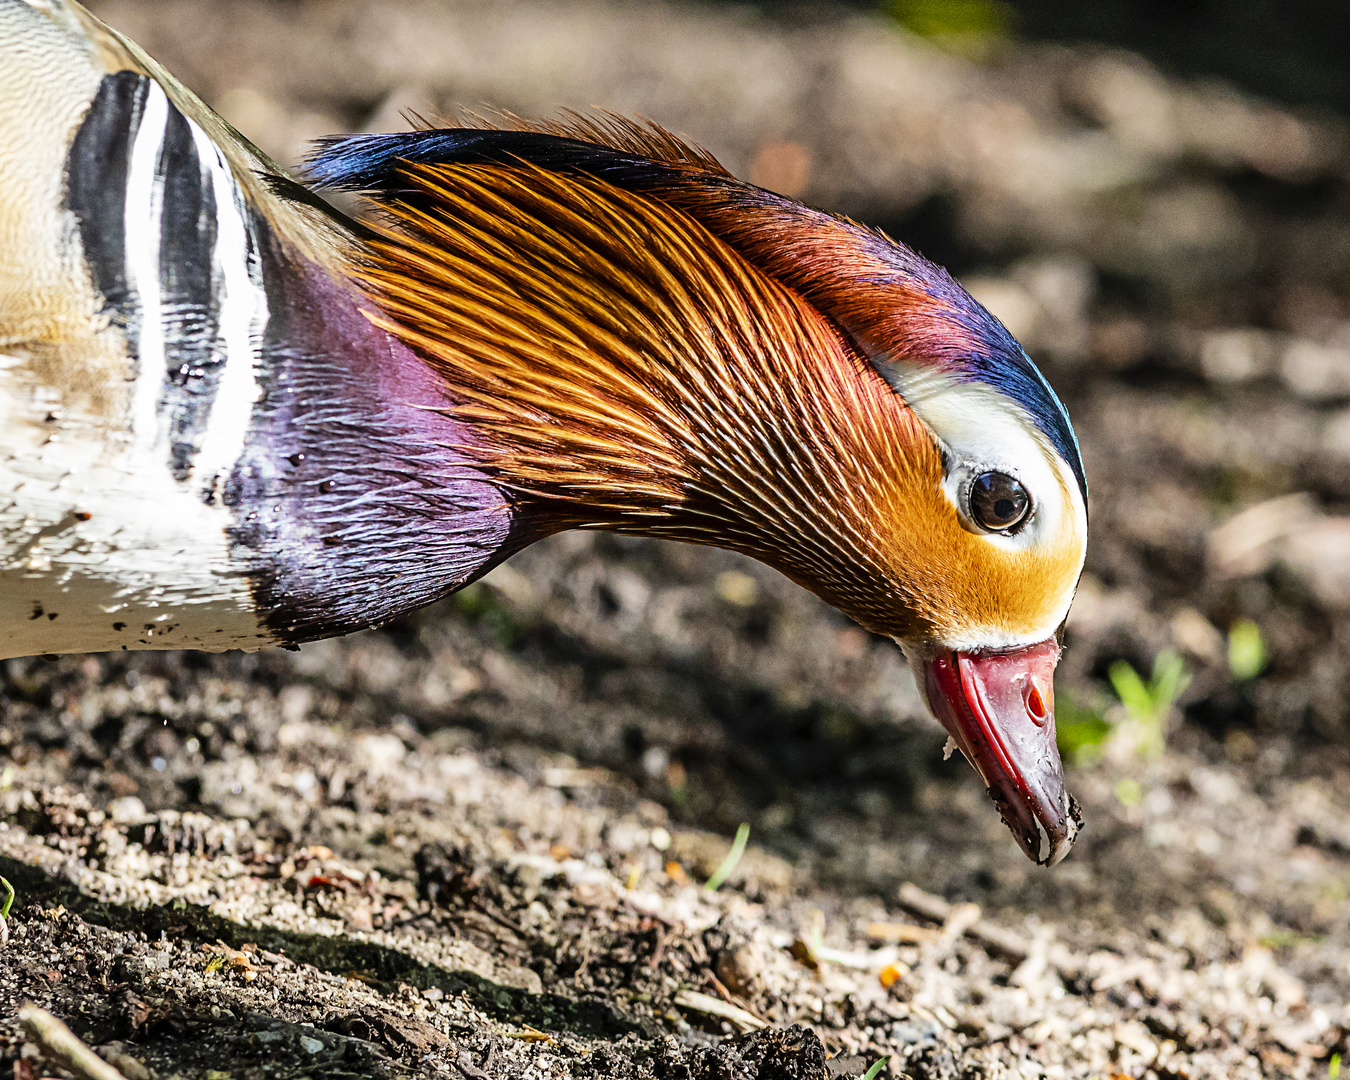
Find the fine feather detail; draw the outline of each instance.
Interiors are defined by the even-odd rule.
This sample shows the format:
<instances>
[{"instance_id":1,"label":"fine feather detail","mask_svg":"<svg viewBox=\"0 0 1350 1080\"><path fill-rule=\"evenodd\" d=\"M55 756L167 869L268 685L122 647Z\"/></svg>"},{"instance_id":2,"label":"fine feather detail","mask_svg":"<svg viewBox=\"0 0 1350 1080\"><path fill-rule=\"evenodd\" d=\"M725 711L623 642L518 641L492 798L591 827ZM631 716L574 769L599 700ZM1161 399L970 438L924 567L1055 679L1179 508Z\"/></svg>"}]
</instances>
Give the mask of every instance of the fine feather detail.
<instances>
[{"instance_id":1,"label":"fine feather detail","mask_svg":"<svg viewBox=\"0 0 1350 1080\"><path fill-rule=\"evenodd\" d=\"M688 214L759 270L802 295L841 330L884 378L902 393L905 370L928 367L989 384L1022 407L1071 468L1086 498L1086 483L1077 442L1062 403L1008 331L941 268L882 233L735 179L708 154L656 125L641 124L610 113L594 119L572 114L560 121L529 122L507 115L496 125L477 117L471 127L433 128L418 117L419 130L390 135L352 135L323 140L304 171L319 186L365 191L380 202L395 198L417 206L427 197L403 173L403 163L510 166L522 164L565 175L585 175L648 197Z\"/></svg>"},{"instance_id":2,"label":"fine feather detail","mask_svg":"<svg viewBox=\"0 0 1350 1080\"><path fill-rule=\"evenodd\" d=\"M918 601L890 570L897 523L910 517L909 492L936 492L941 460L929 433L818 311L792 291L756 269L687 214L587 176L561 174L530 166L405 165L400 182L417 196L384 203L391 222L356 271L381 312L373 318L422 354L460 402L453 410L483 442L471 452L537 509L525 528L600 527L719 544L763 558L881 632L915 632Z\"/></svg>"},{"instance_id":3,"label":"fine feather detail","mask_svg":"<svg viewBox=\"0 0 1350 1080\"><path fill-rule=\"evenodd\" d=\"M457 126L485 131L510 131L535 133L626 153L677 169L686 169L697 174L725 177L735 182L735 178L710 152L672 132L654 121L635 119L606 109L590 116L571 110L564 110L560 119L528 119L506 111L496 112L488 116L471 113L462 115ZM417 130L429 131L444 127L415 114L413 127Z\"/></svg>"},{"instance_id":4,"label":"fine feather detail","mask_svg":"<svg viewBox=\"0 0 1350 1080\"><path fill-rule=\"evenodd\" d=\"M653 122L641 122L610 111L592 117L567 110L562 119L527 120L505 111L489 117L468 112L456 118L455 126L440 126L415 112L405 114L414 129L400 133L331 135L318 138L300 171L305 180L317 188L356 190L376 194L397 189L408 195L413 191L396 183L401 162L457 164L526 162L545 168L593 174L610 171L609 180L631 187L653 184L668 172L682 173L692 178L718 178L739 184L712 154Z\"/></svg>"}]
</instances>

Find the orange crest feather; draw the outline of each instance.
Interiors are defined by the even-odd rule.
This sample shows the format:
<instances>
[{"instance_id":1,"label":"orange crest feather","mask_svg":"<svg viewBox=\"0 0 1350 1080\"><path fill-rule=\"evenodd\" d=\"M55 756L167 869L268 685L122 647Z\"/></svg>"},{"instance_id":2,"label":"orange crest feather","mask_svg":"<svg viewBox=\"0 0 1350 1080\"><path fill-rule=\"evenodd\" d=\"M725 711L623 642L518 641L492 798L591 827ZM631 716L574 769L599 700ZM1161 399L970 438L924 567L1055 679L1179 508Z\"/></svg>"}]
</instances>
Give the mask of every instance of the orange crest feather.
<instances>
[{"instance_id":1,"label":"orange crest feather","mask_svg":"<svg viewBox=\"0 0 1350 1080\"><path fill-rule=\"evenodd\" d=\"M757 269L686 213L591 178L522 166L405 165L403 176L418 198L384 202L391 225L371 244L358 275L381 309L375 319L426 357L484 443L474 451L508 487L544 503L535 528L594 527L651 533L741 549L778 567L875 628L894 633L910 602L885 567L889 535L905 516L903 488L935 489L941 465L930 434L809 302Z\"/></svg>"}]
</instances>

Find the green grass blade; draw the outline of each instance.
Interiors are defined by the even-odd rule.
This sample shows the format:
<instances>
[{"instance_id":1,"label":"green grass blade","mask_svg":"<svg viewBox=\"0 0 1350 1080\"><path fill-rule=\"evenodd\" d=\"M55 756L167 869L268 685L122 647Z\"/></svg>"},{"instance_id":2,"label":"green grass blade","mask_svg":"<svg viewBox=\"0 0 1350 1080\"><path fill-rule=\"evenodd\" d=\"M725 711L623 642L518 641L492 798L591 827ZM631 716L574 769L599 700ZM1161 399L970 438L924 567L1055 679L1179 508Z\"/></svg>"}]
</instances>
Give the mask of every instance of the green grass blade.
<instances>
[{"instance_id":1,"label":"green grass blade","mask_svg":"<svg viewBox=\"0 0 1350 1080\"><path fill-rule=\"evenodd\" d=\"M1243 618L1236 621L1230 628L1228 640L1228 661L1231 673L1238 681L1247 681L1259 675L1266 665L1267 657L1263 639L1260 628L1253 620Z\"/></svg>"},{"instance_id":2,"label":"green grass blade","mask_svg":"<svg viewBox=\"0 0 1350 1080\"><path fill-rule=\"evenodd\" d=\"M748 823L743 823L739 826L730 851L722 862L705 884L704 888L709 891L715 891L721 887L734 871L741 860L746 848L750 832L750 827Z\"/></svg>"},{"instance_id":3,"label":"green grass blade","mask_svg":"<svg viewBox=\"0 0 1350 1080\"><path fill-rule=\"evenodd\" d=\"M1127 661L1117 660L1109 667L1108 676L1117 695L1132 719L1146 723L1152 716L1152 698L1149 689L1134 668Z\"/></svg>"},{"instance_id":4,"label":"green grass blade","mask_svg":"<svg viewBox=\"0 0 1350 1080\"><path fill-rule=\"evenodd\" d=\"M1150 694L1154 715L1158 720L1164 719L1191 680L1186 668L1185 661L1175 649L1168 649L1160 652L1155 660Z\"/></svg>"}]
</instances>

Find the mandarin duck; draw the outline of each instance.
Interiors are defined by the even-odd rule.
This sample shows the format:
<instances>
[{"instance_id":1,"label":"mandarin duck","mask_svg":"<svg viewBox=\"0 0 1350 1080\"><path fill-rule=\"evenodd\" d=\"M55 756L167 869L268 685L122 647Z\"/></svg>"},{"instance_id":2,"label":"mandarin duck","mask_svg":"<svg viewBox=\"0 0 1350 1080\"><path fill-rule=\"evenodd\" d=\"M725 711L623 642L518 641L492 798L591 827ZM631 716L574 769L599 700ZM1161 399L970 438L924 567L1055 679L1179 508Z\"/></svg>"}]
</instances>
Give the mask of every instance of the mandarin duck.
<instances>
[{"instance_id":1,"label":"mandarin duck","mask_svg":"<svg viewBox=\"0 0 1350 1080\"><path fill-rule=\"evenodd\" d=\"M324 139L297 180L279 168L137 47L71 0L0 0L0 657L122 649L249 649L298 643L378 625L462 587L531 542L564 529L603 529L730 548L764 561L905 651L929 706L982 777L1017 842L1034 861L1052 865L1068 851L1080 822L1054 743L1052 676L1086 548L1086 481L1074 432L1057 396L1009 332L940 268L879 232L735 179L708 154L657 127L613 118L435 128ZM321 197L324 191L354 192L367 211L349 219Z\"/></svg>"}]
</instances>

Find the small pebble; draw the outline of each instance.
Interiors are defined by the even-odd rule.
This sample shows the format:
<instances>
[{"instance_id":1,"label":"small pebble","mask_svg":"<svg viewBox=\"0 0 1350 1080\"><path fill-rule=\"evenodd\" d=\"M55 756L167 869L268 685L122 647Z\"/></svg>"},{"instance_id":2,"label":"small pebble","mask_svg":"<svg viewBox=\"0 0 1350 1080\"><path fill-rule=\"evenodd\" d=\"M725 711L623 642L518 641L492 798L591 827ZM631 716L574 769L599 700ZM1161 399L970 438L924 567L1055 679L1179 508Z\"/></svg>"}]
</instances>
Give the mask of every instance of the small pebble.
<instances>
[{"instance_id":1,"label":"small pebble","mask_svg":"<svg viewBox=\"0 0 1350 1080\"><path fill-rule=\"evenodd\" d=\"M134 823L142 821L148 816L146 808L142 800L132 794L112 800L108 805L107 812L110 819L115 823L119 824Z\"/></svg>"},{"instance_id":2,"label":"small pebble","mask_svg":"<svg viewBox=\"0 0 1350 1080\"><path fill-rule=\"evenodd\" d=\"M753 943L748 942L736 948L724 950L718 956L716 963L716 974L723 984L734 993L745 996L753 993L760 973L763 969L764 961L758 949Z\"/></svg>"}]
</instances>

